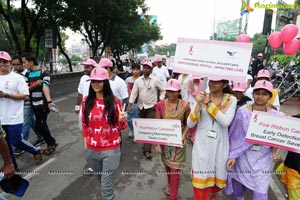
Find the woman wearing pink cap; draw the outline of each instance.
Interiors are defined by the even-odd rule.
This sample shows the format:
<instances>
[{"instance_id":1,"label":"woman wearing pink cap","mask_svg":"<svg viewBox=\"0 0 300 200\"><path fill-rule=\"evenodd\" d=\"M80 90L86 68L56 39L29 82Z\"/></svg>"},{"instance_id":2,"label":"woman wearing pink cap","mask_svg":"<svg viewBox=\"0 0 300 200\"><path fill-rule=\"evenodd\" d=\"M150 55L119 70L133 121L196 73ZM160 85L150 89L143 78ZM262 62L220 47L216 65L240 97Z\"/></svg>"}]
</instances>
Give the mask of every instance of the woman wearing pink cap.
<instances>
[{"instance_id":1,"label":"woman wearing pink cap","mask_svg":"<svg viewBox=\"0 0 300 200\"><path fill-rule=\"evenodd\" d=\"M165 194L169 195L169 200L178 200L178 192L181 170L185 168L186 157L186 153L185 138L188 128L186 125L186 121L190 112L189 102L179 99L180 93L180 82L175 79L170 79L167 83L165 90L166 90L167 98L158 102L156 105L156 119L177 119L181 121L182 127L183 148L178 147L168 146L162 146L162 152L159 149L157 145L155 149L157 152L162 153L162 157L165 167L168 178L168 186L165 190Z\"/></svg>"},{"instance_id":2,"label":"woman wearing pink cap","mask_svg":"<svg viewBox=\"0 0 300 200\"><path fill-rule=\"evenodd\" d=\"M228 156L229 147L228 128L234 118L237 101L235 97L229 93L228 80L214 79L210 78L208 86L209 85L210 94L206 94L205 92L201 91L196 97L197 102L195 107L191 112L188 118L187 125L191 128L197 125L197 128L192 153L192 181L194 193L194 199L204 200L208 200L210 194L212 199L217 199L219 191L226 186L227 173L226 168L226 163Z\"/></svg>"},{"instance_id":3,"label":"woman wearing pink cap","mask_svg":"<svg viewBox=\"0 0 300 200\"><path fill-rule=\"evenodd\" d=\"M238 110L232 123L229 131L230 145L229 158L226 165L230 173L226 190L227 194L232 192L232 185L235 199L240 200L244 199L244 192L248 189L253 190L253 200L268 200L268 190L271 177L271 173L264 173L264 171L271 168L272 160L275 161L279 160L276 154L276 149L271 147L245 142L245 139L251 117L253 111L269 112L270 113L278 114L278 112L268 107L268 102L272 95L272 85L269 81L261 80L256 82L253 92L254 103L245 105ZM230 182L234 178L233 185Z\"/></svg>"},{"instance_id":4,"label":"woman wearing pink cap","mask_svg":"<svg viewBox=\"0 0 300 200\"><path fill-rule=\"evenodd\" d=\"M233 94L237 99L237 109L246 104L247 104L247 103L252 101L252 99L247 96L244 95L244 93L246 89L246 87L247 87L245 83L237 82L233 84L232 92Z\"/></svg>"},{"instance_id":5,"label":"woman wearing pink cap","mask_svg":"<svg viewBox=\"0 0 300 200\"><path fill-rule=\"evenodd\" d=\"M126 114L120 100L114 96L110 87L108 72L103 68L95 67L90 74L91 85L88 96L83 100L82 107L82 134L86 142L86 146L87 148L85 154L87 160L98 177L101 185L101 199L108 200L115 199L113 186L114 180L114 174L119 165L121 152L120 151L120 141L121 143L120 131L125 129L127 126Z\"/></svg>"}]
</instances>

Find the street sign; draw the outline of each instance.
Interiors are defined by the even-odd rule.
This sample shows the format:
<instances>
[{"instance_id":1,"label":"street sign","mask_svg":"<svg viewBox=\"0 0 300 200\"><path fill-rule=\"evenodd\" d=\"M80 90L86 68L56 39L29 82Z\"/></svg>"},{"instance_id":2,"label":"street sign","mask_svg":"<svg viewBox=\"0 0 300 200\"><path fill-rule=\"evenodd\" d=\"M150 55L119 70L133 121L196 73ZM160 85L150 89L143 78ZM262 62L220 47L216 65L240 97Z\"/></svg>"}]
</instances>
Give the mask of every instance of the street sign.
<instances>
[{"instance_id":1,"label":"street sign","mask_svg":"<svg viewBox=\"0 0 300 200\"><path fill-rule=\"evenodd\" d=\"M44 34L45 38L45 48L53 48L53 33L52 29L45 29L45 36Z\"/></svg>"}]
</instances>

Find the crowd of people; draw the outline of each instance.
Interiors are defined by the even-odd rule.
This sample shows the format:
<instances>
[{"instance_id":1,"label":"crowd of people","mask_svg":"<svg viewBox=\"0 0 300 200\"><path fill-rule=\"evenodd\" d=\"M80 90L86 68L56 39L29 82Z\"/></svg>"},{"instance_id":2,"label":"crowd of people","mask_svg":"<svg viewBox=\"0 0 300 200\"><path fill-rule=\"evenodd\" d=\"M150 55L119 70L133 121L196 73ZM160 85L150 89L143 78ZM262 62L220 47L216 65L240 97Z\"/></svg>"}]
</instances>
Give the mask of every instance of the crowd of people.
<instances>
[{"instance_id":1,"label":"crowd of people","mask_svg":"<svg viewBox=\"0 0 300 200\"><path fill-rule=\"evenodd\" d=\"M170 73L163 59L158 57L153 62L146 60L139 63L125 61L125 67L121 67L121 63L115 63L107 58L102 58L98 63L91 58L81 63L84 67L84 74L80 79L74 111L79 117L79 127L82 133L85 149L85 156L89 171L97 176L101 184L101 199L109 200L115 199L114 190L114 177L120 163L122 142L120 133L129 127L128 137L134 142L134 127L132 123L133 118L174 119L180 120L182 129L182 148L173 146L144 144L141 152L147 161L152 161L152 151L163 154L161 158L167 174L167 186L163 189L169 200L177 200L180 181L181 170L186 167L186 148L187 140L193 144L191 170L194 199L201 200L218 199L220 191L224 189L229 194L233 193L235 199L240 200L244 199L244 192L248 189L253 191L253 200L267 200L271 174L261 172L271 168L272 162L280 161L275 148L244 142L252 113L254 110L271 113L275 115L282 115L278 98L278 91L274 89L270 81L270 74L261 63L261 52L257 60L252 63L252 70L244 82L231 82L227 80L209 78L208 84L203 76L197 75ZM58 144L47 125L47 117L51 109L56 106L52 101L49 88L50 80L49 72L42 70L37 66L35 58L30 54L25 54L11 58L7 52L0 51L0 118L3 129L6 134L6 140L10 155L10 159L5 158L4 171L8 179L12 172L11 162L17 171L18 166L14 156L13 146L19 150L27 151L33 155L35 165L42 162L42 155L50 155L55 151ZM287 174L281 178L289 190L290 199L300 199L299 177L300 169L300 155L289 152L286 162ZM28 135L30 127L35 131L37 141L35 145L28 142ZM47 145L46 149L42 149L38 146L43 140ZM246 173L233 173L238 171ZM3 133L0 138L2 142Z\"/></svg>"}]
</instances>

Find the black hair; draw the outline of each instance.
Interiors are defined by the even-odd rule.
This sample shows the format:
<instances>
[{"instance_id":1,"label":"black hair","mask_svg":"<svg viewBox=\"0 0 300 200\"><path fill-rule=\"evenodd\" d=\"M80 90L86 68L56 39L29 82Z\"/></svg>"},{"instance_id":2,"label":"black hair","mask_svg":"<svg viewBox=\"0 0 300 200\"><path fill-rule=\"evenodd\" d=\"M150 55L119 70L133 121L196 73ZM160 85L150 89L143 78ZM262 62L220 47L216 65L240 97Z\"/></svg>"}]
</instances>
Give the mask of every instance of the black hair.
<instances>
[{"instance_id":1,"label":"black hair","mask_svg":"<svg viewBox=\"0 0 300 200\"><path fill-rule=\"evenodd\" d=\"M27 52L27 53L22 54L22 59L24 57L26 60L30 62L30 61L34 62L32 63L37 66L38 65L37 61L35 57L32 53Z\"/></svg>"},{"instance_id":2,"label":"black hair","mask_svg":"<svg viewBox=\"0 0 300 200\"><path fill-rule=\"evenodd\" d=\"M140 69L140 64L136 63L133 63L131 68L134 69Z\"/></svg>"},{"instance_id":3,"label":"black hair","mask_svg":"<svg viewBox=\"0 0 300 200\"><path fill-rule=\"evenodd\" d=\"M231 94L232 93L230 89L229 82L229 80L222 80L222 84L223 83L228 85L224 88L223 89L223 93L226 93Z\"/></svg>"},{"instance_id":4,"label":"black hair","mask_svg":"<svg viewBox=\"0 0 300 200\"><path fill-rule=\"evenodd\" d=\"M116 124L117 121L115 112L114 107L116 106L114 106L116 102L112 91L110 85L109 80L104 80L103 83L103 95L105 108L104 109L104 113L102 114L107 114L107 120L110 125L112 125ZM89 120L89 116L90 112L94 106L95 104L96 94L91 85L90 84L89 93L85 103L84 117L86 122L87 127L88 126Z\"/></svg>"},{"instance_id":5,"label":"black hair","mask_svg":"<svg viewBox=\"0 0 300 200\"><path fill-rule=\"evenodd\" d=\"M10 59L13 60L19 60L22 65L22 57L19 55L15 55Z\"/></svg>"}]
</instances>

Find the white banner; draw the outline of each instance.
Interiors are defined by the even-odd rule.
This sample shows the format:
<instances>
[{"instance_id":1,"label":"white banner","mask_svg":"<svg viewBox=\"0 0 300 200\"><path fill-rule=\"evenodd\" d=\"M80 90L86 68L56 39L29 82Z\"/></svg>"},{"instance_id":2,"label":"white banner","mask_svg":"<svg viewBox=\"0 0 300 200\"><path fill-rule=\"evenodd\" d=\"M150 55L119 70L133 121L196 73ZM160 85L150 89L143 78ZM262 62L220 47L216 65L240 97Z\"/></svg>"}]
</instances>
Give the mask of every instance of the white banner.
<instances>
[{"instance_id":1,"label":"white banner","mask_svg":"<svg viewBox=\"0 0 300 200\"><path fill-rule=\"evenodd\" d=\"M241 81L245 82L247 74L249 64L252 48L252 43L230 42L207 40L194 39L182 38L178 38L176 49L174 65L173 71L181 73L192 74L199 74L205 77L211 78L226 79L236 81Z\"/></svg>"},{"instance_id":2,"label":"white banner","mask_svg":"<svg viewBox=\"0 0 300 200\"><path fill-rule=\"evenodd\" d=\"M249 127L247 132L246 141L249 142L263 145L272 146L278 148L284 149L290 151L300 153L300 119L291 117L274 115L270 114L270 113L254 111L252 115Z\"/></svg>"},{"instance_id":3,"label":"white banner","mask_svg":"<svg viewBox=\"0 0 300 200\"><path fill-rule=\"evenodd\" d=\"M134 134L135 142L142 143L158 144L172 146L182 147L182 135L181 124L180 120L158 119L157 119L156 119L135 118L133 120Z\"/></svg>"}]
</instances>

